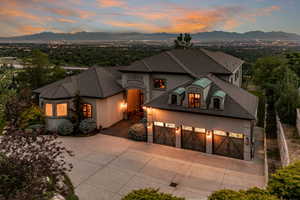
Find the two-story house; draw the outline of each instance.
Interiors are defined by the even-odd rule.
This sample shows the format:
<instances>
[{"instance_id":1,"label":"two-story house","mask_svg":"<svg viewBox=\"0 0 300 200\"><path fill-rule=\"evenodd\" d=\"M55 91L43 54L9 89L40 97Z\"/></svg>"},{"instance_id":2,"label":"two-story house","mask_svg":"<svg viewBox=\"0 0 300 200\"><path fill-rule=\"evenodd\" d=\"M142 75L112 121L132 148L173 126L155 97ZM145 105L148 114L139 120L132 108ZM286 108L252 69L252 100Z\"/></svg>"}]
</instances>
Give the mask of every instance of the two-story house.
<instances>
[{"instance_id":1,"label":"two-story house","mask_svg":"<svg viewBox=\"0 0 300 200\"><path fill-rule=\"evenodd\" d=\"M121 120L126 119L138 112L143 111L147 120L147 133L148 143L156 143L213 154L217 154L241 159L250 160L253 154L253 128L255 124L258 101L256 97L241 88L242 76L242 67L243 61L230 55L219 52L213 52L202 49L200 50L191 49L187 50L172 50L135 62L129 66L116 68L110 68L94 67L80 74L49 85L35 91L40 94L40 105L45 109L45 113L48 117L47 126L50 130L55 130L61 118L68 117L73 98L78 91L85 102L83 109L84 116L96 119L98 127L107 128Z\"/></svg>"}]
</instances>

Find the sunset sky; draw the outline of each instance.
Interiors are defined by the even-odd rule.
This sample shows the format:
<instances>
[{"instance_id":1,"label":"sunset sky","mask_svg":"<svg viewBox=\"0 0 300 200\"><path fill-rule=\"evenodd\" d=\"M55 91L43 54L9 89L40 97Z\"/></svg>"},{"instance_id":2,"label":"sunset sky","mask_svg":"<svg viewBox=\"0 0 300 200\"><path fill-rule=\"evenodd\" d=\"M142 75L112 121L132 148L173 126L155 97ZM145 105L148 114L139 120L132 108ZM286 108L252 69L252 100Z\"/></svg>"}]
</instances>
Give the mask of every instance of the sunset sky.
<instances>
[{"instance_id":1,"label":"sunset sky","mask_svg":"<svg viewBox=\"0 0 300 200\"><path fill-rule=\"evenodd\" d=\"M132 31L147 32L170 32L174 33L181 32L197 32L217 30L243 32L255 30L270 31L283 31L296 33L300 34L300 24L299 20L300 0L0 0L0 36L12 36L36 33L45 31L60 32L95 31L124 32Z\"/></svg>"}]
</instances>

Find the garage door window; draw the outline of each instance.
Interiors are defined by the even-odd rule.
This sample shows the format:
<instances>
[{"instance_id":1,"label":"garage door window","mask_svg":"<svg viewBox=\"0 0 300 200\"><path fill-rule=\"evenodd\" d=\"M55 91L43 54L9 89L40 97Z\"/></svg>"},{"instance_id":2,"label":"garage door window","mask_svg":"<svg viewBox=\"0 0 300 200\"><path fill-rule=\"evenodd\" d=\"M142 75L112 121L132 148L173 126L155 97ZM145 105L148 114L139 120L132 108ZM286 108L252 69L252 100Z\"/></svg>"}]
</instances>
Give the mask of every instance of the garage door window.
<instances>
[{"instance_id":1,"label":"garage door window","mask_svg":"<svg viewBox=\"0 0 300 200\"><path fill-rule=\"evenodd\" d=\"M193 131L193 127L187 126L182 126L182 129L188 131Z\"/></svg>"},{"instance_id":2,"label":"garage door window","mask_svg":"<svg viewBox=\"0 0 300 200\"><path fill-rule=\"evenodd\" d=\"M203 128L195 128L195 132L205 133L207 131Z\"/></svg>"},{"instance_id":3,"label":"garage door window","mask_svg":"<svg viewBox=\"0 0 300 200\"><path fill-rule=\"evenodd\" d=\"M154 122L154 124L155 126L164 127L164 123L162 122Z\"/></svg>"},{"instance_id":4,"label":"garage door window","mask_svg":"<svg viewBox=\"0 0 300 200\"><path fill-rule=\"evenodd\" d=\"M215 130L214 129L214 134L217 135L223 136L227 136L226 132L225 131Z\"/></svg>"},{"instance_id":5,"label":"garage door window","mask_svg":"<svg viewBox=\"0 0 300 200\"><path fill-rule=\"evenodd\" d=\"M229 136L235 138L243 139L244 135L239 133L229 133Z\"/></svg>"},{"instance_id":6,"label":"garage door window","mask_svg":"<svg viewBox=\"0 0 300 200\"><path fill-rule=\"evenodd\" d=\"M176 126L176 125L171 123L167 123L166 122L165 127L171 128L175 128Z\"/></svg>"}]
</instances>

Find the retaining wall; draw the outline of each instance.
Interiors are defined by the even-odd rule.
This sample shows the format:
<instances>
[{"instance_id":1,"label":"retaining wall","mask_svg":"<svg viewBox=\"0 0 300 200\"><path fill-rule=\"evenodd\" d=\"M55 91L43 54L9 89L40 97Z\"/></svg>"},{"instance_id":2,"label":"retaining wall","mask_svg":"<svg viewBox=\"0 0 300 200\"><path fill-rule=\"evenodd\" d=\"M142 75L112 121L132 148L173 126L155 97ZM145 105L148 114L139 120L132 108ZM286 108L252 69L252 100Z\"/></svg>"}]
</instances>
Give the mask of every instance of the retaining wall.
<instances>
[{"instance_id":1,"label":"retaining wall","mask_svg":"<svg viewBox=\"0 0 300 200\"><path fill-rule=\"evenodd\" d=\"M287 144L284 132L282 125L278 116L276 116L277 130L277 137L279 149L280 153L281 163L283 167L289 165L290 161L290 159Z\"/></svg>"}]
</instances>

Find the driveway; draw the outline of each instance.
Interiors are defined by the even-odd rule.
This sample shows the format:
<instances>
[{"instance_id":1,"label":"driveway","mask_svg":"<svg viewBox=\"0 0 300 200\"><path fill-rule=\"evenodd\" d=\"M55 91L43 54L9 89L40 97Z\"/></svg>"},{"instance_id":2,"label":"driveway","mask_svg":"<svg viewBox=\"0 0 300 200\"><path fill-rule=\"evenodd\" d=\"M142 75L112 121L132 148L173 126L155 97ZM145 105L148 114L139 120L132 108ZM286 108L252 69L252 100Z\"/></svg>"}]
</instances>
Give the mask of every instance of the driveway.
<instances>
[{"instance_id":1,"label":"driveway","mask_svg":"<svg viewBox=\"0 0 300 200\"><path fill-rule=\"evenodd\" d=\"M188 200L198 200L205 199L212 192L223 188L234 189L244 189L255 186L264 187L264 171L263 152L259 148L257 158L253 161L245 161L180 149L159 145L136 142L123 138L99 134L98 135L86 138L75 138L67 137L61 138L66 147L74 151L75 156L69 160L75 166L70 176L76 188L76 192L81 200L120 200L122 196L135 189L144 188L159 188L161 191L184 197ZM169 186L172 181L179 185L175 188Z\"/></svg>"}]
</instances>

